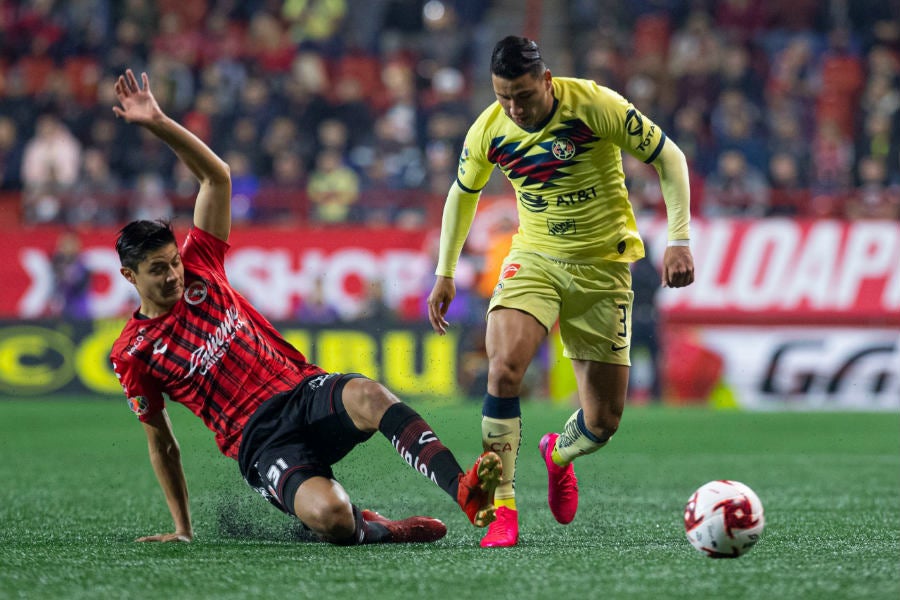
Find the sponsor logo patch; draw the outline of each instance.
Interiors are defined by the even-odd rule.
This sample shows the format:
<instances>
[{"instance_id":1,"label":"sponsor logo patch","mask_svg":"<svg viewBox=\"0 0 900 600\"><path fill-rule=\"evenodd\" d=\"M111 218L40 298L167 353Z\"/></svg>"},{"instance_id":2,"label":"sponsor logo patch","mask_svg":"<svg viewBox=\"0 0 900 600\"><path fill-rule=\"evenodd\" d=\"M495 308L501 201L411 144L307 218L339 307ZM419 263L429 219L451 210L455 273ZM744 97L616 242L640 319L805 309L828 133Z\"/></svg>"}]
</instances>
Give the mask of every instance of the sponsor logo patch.
<instances>
[{"instance_id":1,"label":"sponsor logo patch","mask_svg":"<svg viewBox=\"0 0 900 600\"><path fill-rule=\"evenodd\" d=\"M149 407L149 401L145 397L139 396L129 397L127 400L129 408L135 415L140 416L147 414Z\"/></svg>"},{"instance_id":2,"label":"sponsor logo patch","mask_svg":"<svg viewBox=\"0 0 900 600\"><path fill-rule=\"evenodd\" d=\"M506 265L505 265L500 275L501 280L505 279L510 278L516 275L522 265L515 263L511 263Z\"/></svg>"},{"instance_id":3,"label":"sponsor logo patch","mask_svg":"<svg viewBox=\"0 0 900 600\"><path fill-rule=\"evenodd\" d=\"M568 219L560 221L552 220L548 219L547 223L548 227L548 231L550 235L564 235L577 232L575 219Z\"/></svg>"}]
</instances>

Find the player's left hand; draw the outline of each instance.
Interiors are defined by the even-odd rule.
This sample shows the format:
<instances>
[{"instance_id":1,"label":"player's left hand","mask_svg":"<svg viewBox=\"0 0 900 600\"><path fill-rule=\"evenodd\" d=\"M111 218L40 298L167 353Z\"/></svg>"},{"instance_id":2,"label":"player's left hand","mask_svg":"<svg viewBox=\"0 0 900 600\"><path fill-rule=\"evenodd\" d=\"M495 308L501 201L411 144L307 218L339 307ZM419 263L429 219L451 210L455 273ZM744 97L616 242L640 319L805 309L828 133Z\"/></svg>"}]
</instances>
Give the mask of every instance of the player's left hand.
<instances>
[{"instance_id":1,"label":"player's left hand","mask_svg":"<svg viewBox=\"0 0 900 600\"><path fill-rule=\"evenodd\" d=\"M663 262L662 285L665 287L676 288L684 287L690 285L694 280L694 265L691 251L689 247L685 246L668 246L664 252Z\"/></svg>"},{"instance_id":2,"label":"player's left hand","mask_svg":"<svg viewBox=\"0 0 900 600\"><path fill-rule=\"evenodd\" d=\"M114 106L113 110L117 117L124 118L127 122L147 125L164 115L151 91L149 77L145 72L141 74L141 86L138 82L132 70L128 68L124 75L119 76L115 84L115 92L122 107Z\"/></svg>"},{"instance_id":3,"label":"player's left hand","mask_svg":"<svg viewBox=\"0 0 900 600\"><path fill-rule=\"evenodd\" d=\"M429 319L434 331L440 335L446 335L449 324L445 318L450 305L456 293L454 278L438 276L431 292L427 300Z\"/></svg>"}]
</instances>

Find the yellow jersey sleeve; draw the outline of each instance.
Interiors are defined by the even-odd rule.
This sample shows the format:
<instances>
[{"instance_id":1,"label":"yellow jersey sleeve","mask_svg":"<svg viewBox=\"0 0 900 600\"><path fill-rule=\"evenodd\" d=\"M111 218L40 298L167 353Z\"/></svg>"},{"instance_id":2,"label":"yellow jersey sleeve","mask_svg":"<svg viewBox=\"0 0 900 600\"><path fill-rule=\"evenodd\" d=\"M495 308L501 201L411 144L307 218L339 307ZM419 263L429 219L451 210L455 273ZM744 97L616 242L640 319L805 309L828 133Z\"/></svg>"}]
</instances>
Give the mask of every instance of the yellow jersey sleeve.
<instances>
[{"instance_id":1,"label":"yellow jersey sleeve","mask_svg":"<svg viewBox=\"0 0 900 600\"><path fill-rule=\"evenodd\" d=\"M555 105L547 119L534 130L522 129L510 120L496 102L483 111L468 131L459 161L457 183L464 192L478 192L485 186L494 168L501 170L511 183L516 193L520 228L513 241L513 248L537 251L559 259L580 262L600 259L631 262L644 256L644 249L627 194L621 156L622 149L649 164L657 157L666 141L663 131L619 94L592 81L568 78L553 78Z\"/></svg>"}]
</instances>

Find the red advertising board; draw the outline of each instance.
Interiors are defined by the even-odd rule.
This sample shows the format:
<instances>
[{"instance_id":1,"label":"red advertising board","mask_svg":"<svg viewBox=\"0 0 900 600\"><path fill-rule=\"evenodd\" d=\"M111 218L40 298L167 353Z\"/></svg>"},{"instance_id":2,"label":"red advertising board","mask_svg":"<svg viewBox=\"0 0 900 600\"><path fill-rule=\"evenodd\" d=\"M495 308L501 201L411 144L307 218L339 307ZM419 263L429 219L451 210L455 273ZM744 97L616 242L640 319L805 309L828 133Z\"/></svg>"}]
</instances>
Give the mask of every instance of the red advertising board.
<instances>
[{"instance_id":1,"label":"red advertising board","mask_svg":"<svg viewBox=\"0 0 900 600\"><path fill-rule=\"evenodd\" d=\"M696 264L697 281L689 288L662 291L660 304L669 321L691 323L771 323L900 325L900 223L881 221L722 220L693 222L692 246ZM233 231L227 269L232 282L272 319L290 319L302 298L321 280L326 299L343 315L352 315L364 301L368 282L379 281L388 304L394 308L419 301L433 283L433 257L428 246L435 232L364 228L302 229L254 228ZM36 318L47 314L53 290L52 252L62 232L50 229L4 231L0 245L5 259L0 262L0 318ZM135 299L131 287L119 274L119 262L114 250L115 229L102 229L80 234L84 259L94 276L88 304L93 318L120 316L133 309ZM641 222L641 228L652 258L658 263L666 245L664 220Z\"/></svg>"},{"instance_id":2,"label":"red advertising board","mask_svg":"<svg viewBox=\"0 0 900 600\"><path fill-rule=\"evenodd\" d=\"M326 299L341 315L353 315L366 300L368 282L379 281L387 303L396 308L418 300L423 286L422 277L433 270L430 255L425 248L426 232L395 229L342 228L338 229L300 229L254 228L233 230L230 242L232 246L227 259L227 270L232 283L272 320L290 319L305 296L320 282ZM0 244L5 260L0 262L0 318L38 318L49 314L54 284L52 254L63 232L59 229L42 229L5 231ZM119 261L114 248L117 232L114 228L78 233L82 246L82 257L93 278L88 303L91 318L105 318L126 315L137 306L133 288L119 273Z\"/></svg>"},{"instance_id":3,"label":"red advertising board","mask_svg":"<svg viewBox=\"0 0 900 600\"><path fill-rule=\"evenodd\" d=\"M722 220L692 222L692 249L696 265L696 282L687 288L663 291L660 302L669 322L695 323L900 325L900 223L888 221L863 221L849 222L829 220L804 221L787 219ZM642 223L642 230L655 262L660 260L666 243L664 220Z\"/></svg>"}]
</instances>

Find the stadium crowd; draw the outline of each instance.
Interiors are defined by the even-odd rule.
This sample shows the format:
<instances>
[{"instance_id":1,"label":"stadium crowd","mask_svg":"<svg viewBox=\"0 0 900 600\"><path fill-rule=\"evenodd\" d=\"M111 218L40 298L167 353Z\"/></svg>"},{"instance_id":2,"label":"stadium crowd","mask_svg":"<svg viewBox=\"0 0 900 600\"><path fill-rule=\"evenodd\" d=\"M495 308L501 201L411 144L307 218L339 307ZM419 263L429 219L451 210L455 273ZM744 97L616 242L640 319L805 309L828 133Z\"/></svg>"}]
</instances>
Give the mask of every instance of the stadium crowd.
<instances>
[{"instance_id":1,"label":"stadium crowd","mask_svg":"<svg viewBox=\"0 0 900 600\"><path fill-rule=\"evenodd\" d=\"M417 227L436 225L466 128L484 106L485 41L510 32L486 32L488 14L498 3L479 0L118 0L0 0L0 192L21 192L21 219L26 223L104 224L182 214L196 193L192 176L162 145L113 117L112 79L127 66L153 74L155 94L170 113L211 144L232 166L236 222L306 221L326 224L352 222ZM549 4L567 7L554 24L545 10L543 26L564 28L565 45L546 51L565 60L550 66L555 75L585 76L618 90L655 119L688 155L692 169L693 213L705 217L787 215L848 218L900 218L900 2L894 0L817 1L685 0L568 0ZM662 211L658 180L647 166L624 157L633 202L641 212Z\"/></svg>"}]
</instances>

